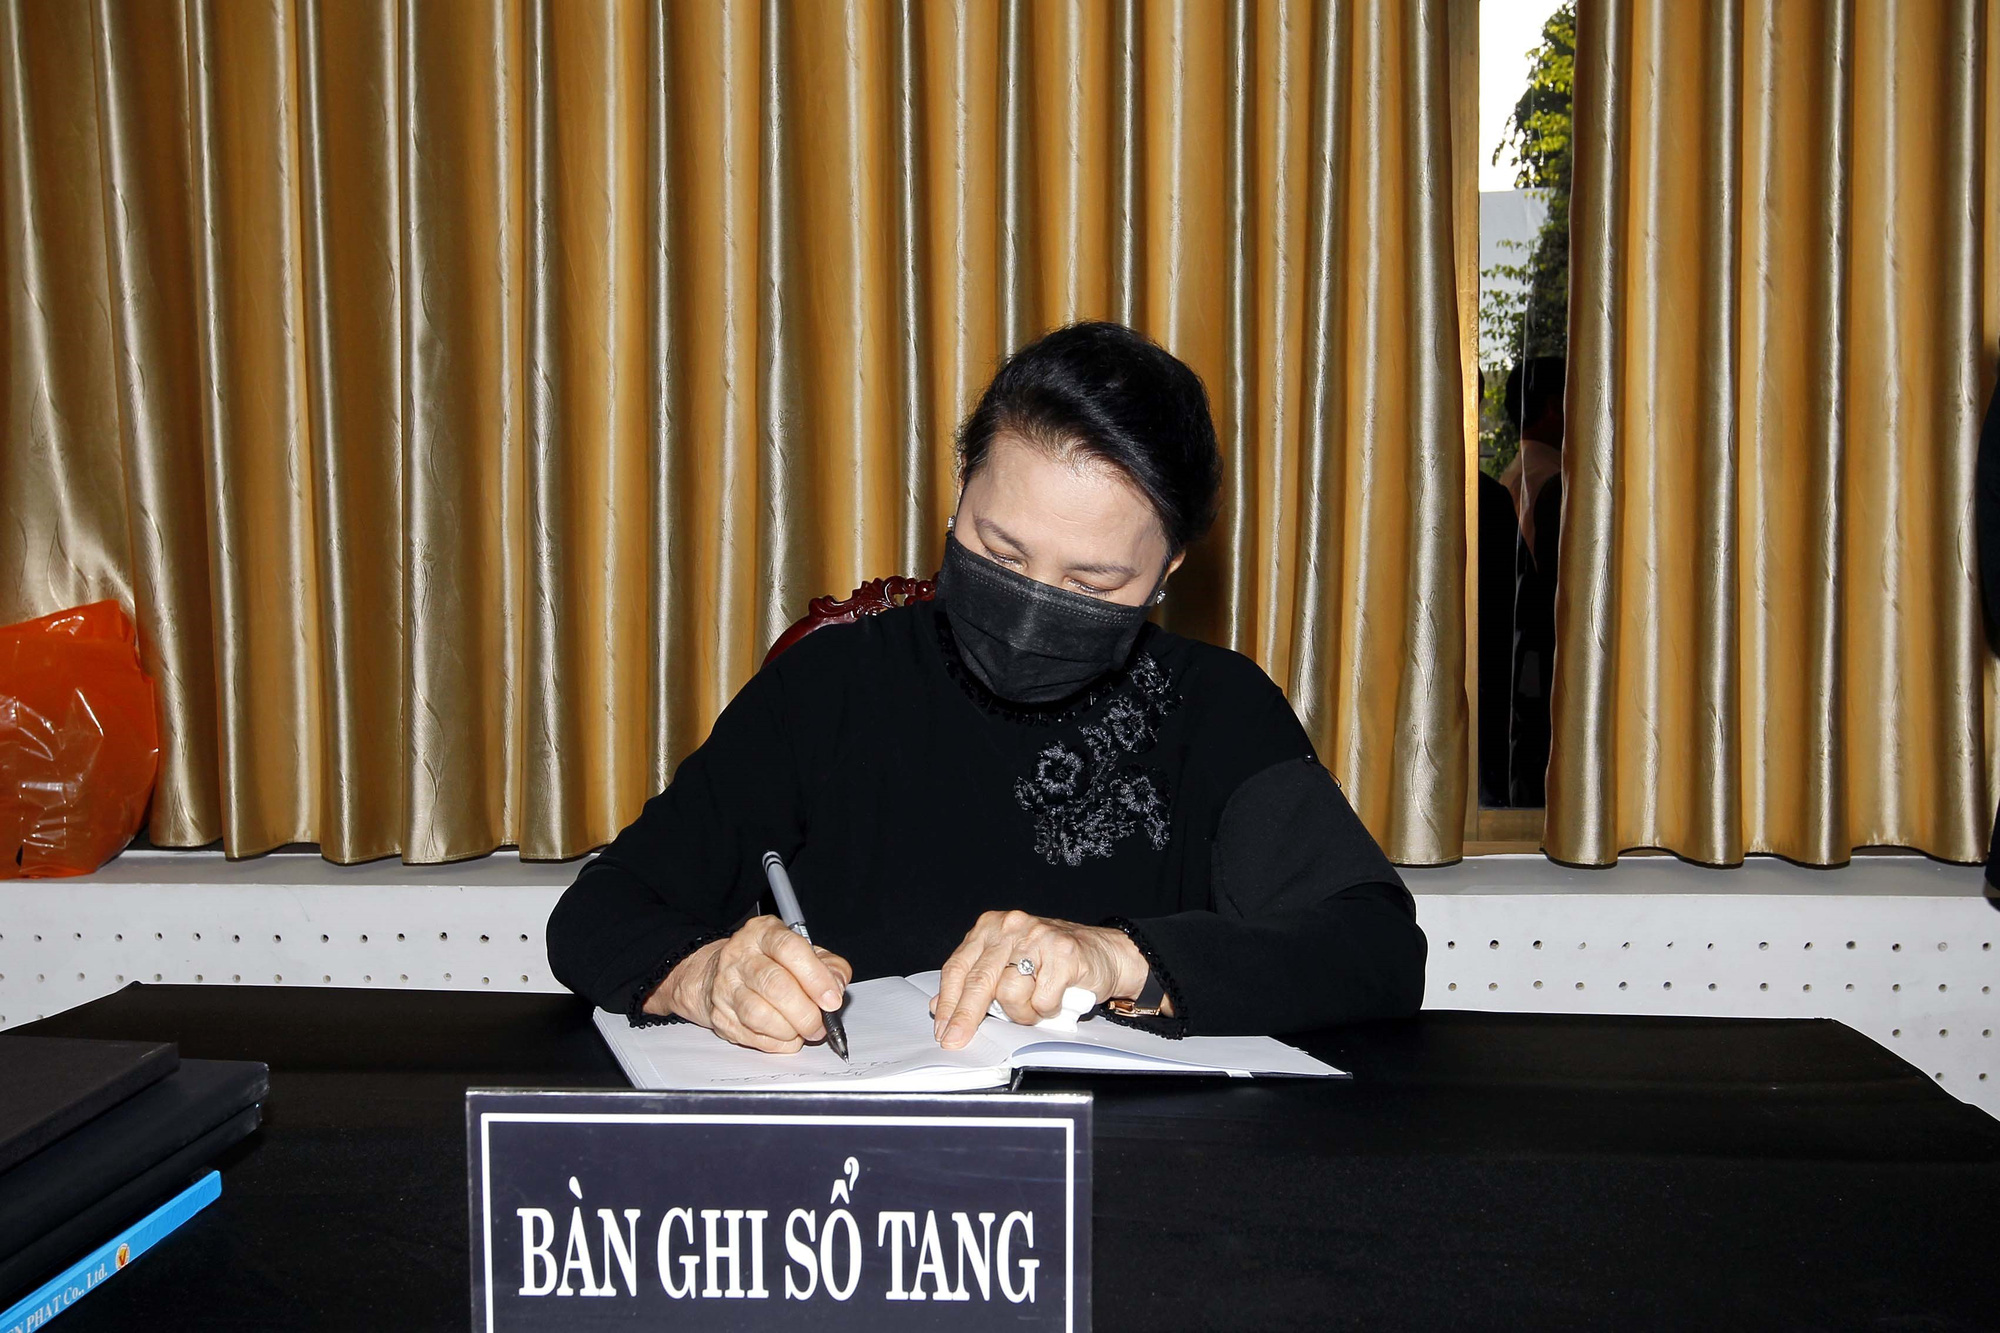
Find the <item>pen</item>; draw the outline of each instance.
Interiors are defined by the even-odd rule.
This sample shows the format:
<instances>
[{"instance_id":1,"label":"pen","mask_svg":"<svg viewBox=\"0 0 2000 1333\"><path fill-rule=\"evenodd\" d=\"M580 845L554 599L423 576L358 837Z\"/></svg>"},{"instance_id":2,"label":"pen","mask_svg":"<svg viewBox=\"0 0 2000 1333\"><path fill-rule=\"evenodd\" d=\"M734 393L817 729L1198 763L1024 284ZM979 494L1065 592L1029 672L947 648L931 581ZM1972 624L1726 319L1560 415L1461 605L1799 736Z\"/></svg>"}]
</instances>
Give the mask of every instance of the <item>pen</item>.
<instances>
[{"instance_id":1,"label":"pen","mask_svg":"<svg viewBox=\"0 0 2000 1333\"><path fill-rule=\"evenodd\" d=\"M763 866L783 923L791 930L810 944L811 937L782 859L775 851L767 851L762 858ZM849 1060L848 1040L838 1010L823 1010L827 1044L844 1062Z\"/></svg>"}]
</instances>

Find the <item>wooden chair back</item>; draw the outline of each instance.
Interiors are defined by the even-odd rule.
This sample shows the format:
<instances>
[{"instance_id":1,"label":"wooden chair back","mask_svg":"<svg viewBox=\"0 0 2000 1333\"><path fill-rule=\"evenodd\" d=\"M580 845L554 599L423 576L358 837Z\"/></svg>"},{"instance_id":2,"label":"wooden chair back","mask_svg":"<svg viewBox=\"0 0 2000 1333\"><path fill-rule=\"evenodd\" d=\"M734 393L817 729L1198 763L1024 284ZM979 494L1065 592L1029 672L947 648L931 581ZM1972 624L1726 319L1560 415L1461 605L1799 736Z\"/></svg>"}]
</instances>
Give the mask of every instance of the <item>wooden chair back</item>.
<instances>
[{"instance_id":1,"label":"wooden chair back","mask_svg":"<svg viewBox=\"0 0 2000 1333\"><path fill-rule=\"evenodd\" d=\"M933 599L935 588L934 581L898 575L866 581L843 600L823 595L810 600L807 614L793 624L773 643L764 660L767 664L808 634L829 625L850 623L862 617L875 615L892 608Z\"/></svg>"}]
</instances>

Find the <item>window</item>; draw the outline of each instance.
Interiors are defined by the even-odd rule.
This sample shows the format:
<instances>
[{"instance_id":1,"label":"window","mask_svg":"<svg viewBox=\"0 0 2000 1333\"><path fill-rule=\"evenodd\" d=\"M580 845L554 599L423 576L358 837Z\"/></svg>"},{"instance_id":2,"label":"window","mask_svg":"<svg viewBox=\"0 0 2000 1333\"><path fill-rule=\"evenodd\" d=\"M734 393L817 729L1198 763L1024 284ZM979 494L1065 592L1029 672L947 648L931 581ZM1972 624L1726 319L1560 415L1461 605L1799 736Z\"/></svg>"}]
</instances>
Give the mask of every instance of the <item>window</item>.
<instances>
[{"instance_id":1,"label":"window","mask_svg":"<svg viewBox=\"0 0 2000 1333\"><path fill-rule=\"evenodd\" d=\"M1539 841L1549 743L1549 694L1561 501L1561 459L1567 326L1571 95L1575 26L1575 0L1480 0L1480 412L1478 500L1470 522L1478 572L1476 636L1477 805L1470 841L1487 850Z\"/></svg>"}]
</instances>

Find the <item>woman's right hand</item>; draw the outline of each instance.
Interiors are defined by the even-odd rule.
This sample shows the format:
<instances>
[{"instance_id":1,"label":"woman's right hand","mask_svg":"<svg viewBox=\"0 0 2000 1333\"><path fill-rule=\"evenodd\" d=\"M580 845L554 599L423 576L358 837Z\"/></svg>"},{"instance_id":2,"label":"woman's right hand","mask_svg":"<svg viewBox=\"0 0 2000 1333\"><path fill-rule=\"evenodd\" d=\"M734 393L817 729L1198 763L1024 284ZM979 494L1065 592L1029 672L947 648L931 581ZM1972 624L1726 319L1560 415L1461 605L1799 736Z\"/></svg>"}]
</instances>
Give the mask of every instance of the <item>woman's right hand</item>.
<instances>
[{"instance_id":1,"label":"woman's right hand","mask_svg":"<svg viewBox=\"0 0 2000 1333\"><path fill-rule=\"evenodd\" d=\"M730 937L703 946L678 964L642 1006L646 1013L676 1015L708 1028L731 1043L767 1052L788 1054L825 1037L823 1011L839 1009L853 970L844 958L812 945L770 915L752 917Z\"/></svg>"}]
</instances>

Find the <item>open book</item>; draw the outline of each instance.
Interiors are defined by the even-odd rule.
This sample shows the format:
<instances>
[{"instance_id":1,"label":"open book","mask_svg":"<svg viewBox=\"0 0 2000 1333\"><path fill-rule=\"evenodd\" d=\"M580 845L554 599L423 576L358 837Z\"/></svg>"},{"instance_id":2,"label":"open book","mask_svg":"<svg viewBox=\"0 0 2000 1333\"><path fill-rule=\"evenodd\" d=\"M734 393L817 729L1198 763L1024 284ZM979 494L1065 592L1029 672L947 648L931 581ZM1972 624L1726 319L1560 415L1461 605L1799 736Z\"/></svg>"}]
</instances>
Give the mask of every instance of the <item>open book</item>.
<instances>
[{"instance_id":1,"label":"open book","mask_svg":"<svg viewBox=\"0 0 2000 1333\"><path fill-rule=\"evenodd\" d=\"M599 1011L594 1018L633 1086L649 1090L735 1090L935 1092L971 1090L1005 1085L1017 1069L1112 1073L1268 1075L1344 1078L1346 1073L1265 1036L1165 1038L1100 1018L1086 1019L1073 1031L1056 1031L988 1017L965 1048L945 1051L934 1039L929 1004L936 992L938 973L880 978L850 985L842 1016L853 1062L845 1063L822 1043L789 1055L774 1055L734 1046L697 1025L681 1023L635 1028L622 1016Z\"/></svg>"}]
</instances>

